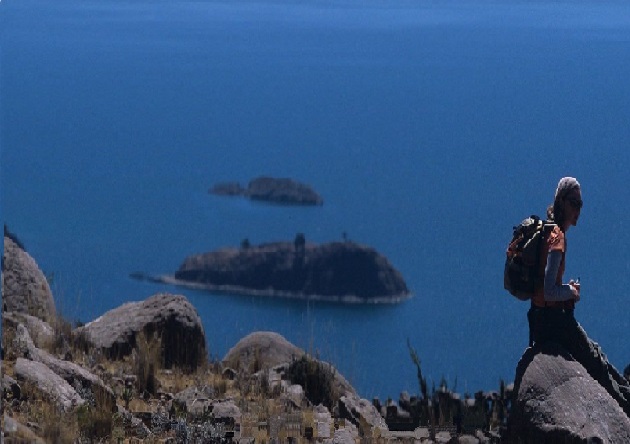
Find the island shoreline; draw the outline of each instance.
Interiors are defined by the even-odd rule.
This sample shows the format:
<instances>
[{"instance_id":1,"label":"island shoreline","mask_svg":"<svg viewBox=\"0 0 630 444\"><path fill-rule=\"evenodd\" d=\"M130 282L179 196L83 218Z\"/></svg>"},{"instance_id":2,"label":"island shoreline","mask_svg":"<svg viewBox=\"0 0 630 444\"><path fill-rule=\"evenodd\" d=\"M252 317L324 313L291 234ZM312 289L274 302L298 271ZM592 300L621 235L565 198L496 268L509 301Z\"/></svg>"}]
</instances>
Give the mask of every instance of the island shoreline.
<instances>
[{"instance_id":1,"label":"island shoreline","mask_svg":"<svg viewBox=\"0 0 630 444\"><path fill-rule=\"evenodd\" d=\"M189 289L202 291L211 293L232 294L238 296L252 296L270 298L278 298L298 300L339 303L356 305L360 304L371 305L387 304L388 305L400 303L413 297L413 292L402 293L398 295L390 295L371 297L366 298L353 295L324 295L297 293L270 289L262 290L233 285L219 285L195 282L178 279L173 275L150 275L142 273L131 273L130 277L137 280L144 280L155 283L172 285Z\"/></svg>"}]
</instances>

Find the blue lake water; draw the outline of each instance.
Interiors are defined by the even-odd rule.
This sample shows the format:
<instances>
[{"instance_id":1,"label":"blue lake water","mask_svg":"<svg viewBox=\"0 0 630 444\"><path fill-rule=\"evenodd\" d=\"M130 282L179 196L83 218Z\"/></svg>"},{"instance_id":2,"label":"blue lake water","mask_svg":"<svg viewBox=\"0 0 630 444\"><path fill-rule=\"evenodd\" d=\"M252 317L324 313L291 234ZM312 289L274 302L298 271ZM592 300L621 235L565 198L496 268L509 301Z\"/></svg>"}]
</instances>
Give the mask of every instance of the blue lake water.
<instances>
[{"instance_id":1,"label":"blue lake water","mask_svg":"<svg viewBox=\"0 0 630 444\"><path fill-rule=\"evenodd\" d=\"M67 318L86 322L123 303L164 291L186 294L202 316L211 354L220 358L241 338L252 331L270 330L334 363L364 397L397 397L401 390L419 391L406 340L418 351L425 374L437 385L443 375L459 392L498 389L500 379L511 382L517 362L527 344L526 304L516 301L501 288L504 253L512 226L531 213L543 214L560 177L573 174L582 182L585 205L579 225L569 232L568 276L581 276L583 294L575 315L619 369L629 363L630 206L630 4L625 1L346 1L83 1L3 0L0 4L0 215L52 279L57 305ZM352 240L376 247L403 274L415 297L397 306L349 306L211 294L130 280L129 272L169 273L190 254L238 244L246 237L253 243L292 239L298 231L314 242L340 240L344 231ZM247 181L262 174L294 178L312 185L326 199L323 208L288 208L208 195L207 189L218 181Z\"/></svg>"}]
</instances>

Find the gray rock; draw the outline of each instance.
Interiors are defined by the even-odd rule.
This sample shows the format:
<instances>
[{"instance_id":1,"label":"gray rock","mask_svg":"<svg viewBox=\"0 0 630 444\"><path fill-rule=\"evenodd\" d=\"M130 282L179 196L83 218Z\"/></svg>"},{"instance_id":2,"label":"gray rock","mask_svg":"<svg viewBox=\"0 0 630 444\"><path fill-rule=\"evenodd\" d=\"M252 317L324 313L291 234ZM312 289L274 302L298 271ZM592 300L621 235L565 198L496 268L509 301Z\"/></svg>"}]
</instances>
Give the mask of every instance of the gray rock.
<instances>
[{"instance_id":1,"label":"gray rock","mask_svg":"<svg viewBox=\"0 0 630 444\"><path fill-rule=\"evenodd\" d=\"M518 365L515 384L516 398L510 417L509 430L510 442L553 442L574 443L591 442L624 443L630 442L630 421L619 405L586 371L583 367L558 345L553 343L545 345L538 353L534 349L528 348Z\"/></svg>"},{"instance_id":2,"label":"gray rock","mask_svg":"<svg viewBox=\"0 0 630 444\"><path fill-rule=\"evenodd\" d=\"M239 341L235 346L231 348L223 359L224 365L237 369L252 373L264 368L270 368L275 367L281 364L288 363L304 355L304 351L291 343L278 333L270 332L254 332Z\"/></svg>"},{"instance_id":3,"label":"gray rock","mask_svg":"<svg viewBox=\"0 0 630 444\"><path fill-rule=\"evenodd\" d=\"M16 330L16 335L14 341L14 347L18 352L18 356L40 363L46 367L73 387L91 398L98 394L99 399L108 401L111 406L115 405L115 396L112 390L97 376L75 363L59 359L53 356L49 353L36 347L30 337L28 330L20 323Z\"/></svg>"},{"instance_id":4,"label":"gray rock","mask_svg":"<svg viewBox=\"0 0 630 444\"><path fill-rule=\"evenodd\" d=\"M446 431L441 431L437 433L436 432L435 441L438 444L446 444L450 442L452 438L450 433Z\"/></svg>"},{"instance_id":5,"label":"gray rock","mask_svg":"<svg viewBox=\"0 0 630 444\"><path fill-rule=\"evenodd\" d=\"M45 442L42 438L38 437L36 433L28 427L22 424L15 419L4 413L4 426L3 435L7 442L14 442L34 444L45 444Z\"/></svg>"},{"instance_id":6,"label":"gray rock","mask_svg":"<svg viewBox=\"0 0 630 444\"><path fill-rule=\"evenodd\" d=\"M266 375L269 379L269 383L272 388L280 380L286 389L289 383L284 376L288 370L291 363L305 356L305 352L288 341L278 333L272 332L254 332L239 341L235 346L231 348L223 359L223 365L243 371L248 374L253 374L261 370L269 370ZM317 359L320 365L331 372L333 376L334 392L342 396L356 396L356 391L344 377L329 363ZM297 396L292 397L297 401Z\"/></svg>"},{"instance_id":7,"label":"gray rock","mask_svg":"<svg viewBox=\"0 0 630 444\"><path fill-rule=\"evenodd\" d=\"M214 395L214 391L210 386L196 387L197 386L187 388L173 396L173 402L181 409L187 412L201 415L202 414L211 407L211 401Z\"/></svg>"},{"instance_id":8,"label":"gray rock","mask_svg":"<svg viewBox=\"0 0 630 444\"><path fill-rule=\"evenodd\" d=\"M341 397L339 403L339 415L343 418L350 420L355 425L360 426L363 422L368 424L372 428L379 428L384 431L388 431L388 427L385 421L376 408L371 402L365 399L361 399L356 395L347 395Z\"/></svg>"},{"instance_id":9,"label":"gray rock","mask_svg":"<svg viewBox=\"0 0 630 444\"><path fill-rule=\"evenodd\" d=\"M50 324L36 317L27 314L16 312L5 312L3 315L3 329L10 328L15 330L19 324L23 324L27 329L36 347L42 348L50 344L54 341L55 335L54 330Z\"/></svg>"},{"instance_id":10,"label":"gray rock","mask_svg":"<svg viewBox=\"0 0 630 444\"><path fill-rule=\"evenodd\" d=\"M226 400L222 400L214 401L212 405L213 409L212 410L213 417L216 419L232 419L236 422L240 422L241 416L241 412L239 408L231 398Z\"/></svg>"},{"instance_id":11,"label":"gray rock","mask_svg":"<svg viewBox=\"0 0 630 444\"><path fill-rule=\"evenodd\" d=\"M140 302L131 302L109 311L95 320L75 330L76 334L84 334L88 342L98 349L102 350L109 359L119 359L130 354L137 346L138 335L143 332L148 339L155 337L160 338L163 368L167 369L177 367L193 372L206 358L206 339L200 317L191 303L183 295L158 294Z\"/></svg>"},{"instance_id":12,"label":"gray rock","mask_svg":"<svg viewBox=\"0 0 630 444\"><path fill-rule=\"evenodd\" d=\"M123 420L123 425L125 432L126 436L130 436L141 439L144 439L151 435L151 431L144 423L141 419L135 416L128 412L123 409L120 413Z\"/></svg>"},{"instance_id":13,"label":"gray rock","mask_svg":"<svg viewBox=\"0 0 630 444\"><path fill-rule=\"evenodd\" d=\"M4 236L4 254L2 264L2 289L3 311L10 311L28 314L51 323L55 319L56 313L55 304L51 290L46 278L33 258L11 239Z\"/></svg>"},{"instance_id":14,"label":"gray rock","mask_svg":"<svg viewBox=\"0 0 630 444\"><path fill-rule=\"evenodd\" d=\"M32 384L45 396L50 400L56 403L59 407L65 411L70 411L73 407L84 404L84 401L71 385L45 365L41 363L22 358L18 358L15 364L14 370L17 378Z\"/></svg>"},{"instance_id":15,"label":"gray rock","mask_svg":"<svg viewBox=\"0 0 630 444\"><path fill-rule=\"evenodd\" d=\"M351 423L339 428L335 430L332 442L335 444L356 444L359 439L359 434L357 429L355 425Z\"/></svg>"}]
</instances>

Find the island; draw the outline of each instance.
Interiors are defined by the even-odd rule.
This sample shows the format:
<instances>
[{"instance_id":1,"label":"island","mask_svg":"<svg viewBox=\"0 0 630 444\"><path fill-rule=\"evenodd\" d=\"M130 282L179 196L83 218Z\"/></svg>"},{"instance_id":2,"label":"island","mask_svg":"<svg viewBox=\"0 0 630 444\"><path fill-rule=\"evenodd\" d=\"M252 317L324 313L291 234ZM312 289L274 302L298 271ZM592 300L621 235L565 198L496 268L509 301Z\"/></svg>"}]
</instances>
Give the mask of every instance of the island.
<instances>
[{"instance_id":1,"label":"island","mask_svg":"<svg viewBox=\"0 0 630 444\"><path fill-rule=\"evenodd\" d=\"M236 294L268 296L352 303L394 303L409 298L411 294L402 276L385 257L372 248L349 241L320 244L306 243L303 234L298 234L293 242L276 242L252 246L245 240L239 248L224 248L216 251L193 255L186 258L174 275L153 277L149 280L217 292L224 292Z\"/></svg>"},{"instance_id":2,"label":"island","mask_svg":"<svg viewBox=\"0 0 630 444\"><path fill-rule=\"evenodd\" d=\"M227 196L243 196L255 200L288 205L323 205L323 198L308 185L301 183L289 178L277 178L262 176L250 181L247 187L243 187L237 182L227 182L215 184L208 192L212 194Z\"/></svg>"}]
</instances>

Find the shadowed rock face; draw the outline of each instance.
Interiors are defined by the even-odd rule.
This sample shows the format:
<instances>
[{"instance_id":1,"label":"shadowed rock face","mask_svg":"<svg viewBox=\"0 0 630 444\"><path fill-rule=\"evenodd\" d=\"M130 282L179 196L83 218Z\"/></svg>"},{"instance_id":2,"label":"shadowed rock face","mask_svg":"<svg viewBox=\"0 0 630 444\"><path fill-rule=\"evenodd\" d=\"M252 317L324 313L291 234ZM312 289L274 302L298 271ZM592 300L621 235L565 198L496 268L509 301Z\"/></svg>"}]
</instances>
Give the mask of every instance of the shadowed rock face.
<instances>
[{"instance_id":1,"label":"shadowed rock face","mask_svg":"<svg viewBox=\"0 0 630 444\"><path fill-rule=\"evenodd\" d=\"M5 311L27 314L51 323L55 318L56 309L52 293L46 278L33 258L9 237L4 236L4 254L2 264L2 298Z\"/></svg>"},{"instance_id":2,"label":"shadowed rock face","mask_svg":"<svg viewBox=\"0 0 630 444\"><path fill-rule=\"evenodd\" d=\"M288 241L240 249L226 249L188 257L174 276L178 280L218 287L231 287L236 292L245 293L259 291L267 291L305 296L314 295L328 297L354 297L365 300L376 298L397 298L408 295L409 291L399 272L392 267L388 260L373 249L350 242L339 242L320 245L305 244L302 248Z\"/></svg>"},{"instance_id":3,"label":"shadowed rock face","mask_svg":"<svg viewBox=\"0 0 630 444\"><path fill-rule=\"evenodd\" d=\"M591 378L587 371L564 350L559 345L551 343L544 346L540 350L528 349L523 356L517 369L515 384L515 398L509 424L510 442L519 443L572 443L595 442L626 443L630 442L630 421L619 405L598 382Z\"/></svg>"},{"instance_id":4,"label":"shadowed rock face","mask_svg":"<svg viewBox=\"0 0 630 444\"><path fill-rule=\"evenodd\" d=\"M149 338L155 336L161 339L164 368L179 367L193 371L202 362L206 355L205 333L196 310L183 295L157 294L143 301L127 303L106 313L97 319L76 330L77 334L84 334L89 342L95 347L103 350L111 358L115 359L128 355L137 345L137 336L142 332Z\"/></svg>"}]
</instances>

